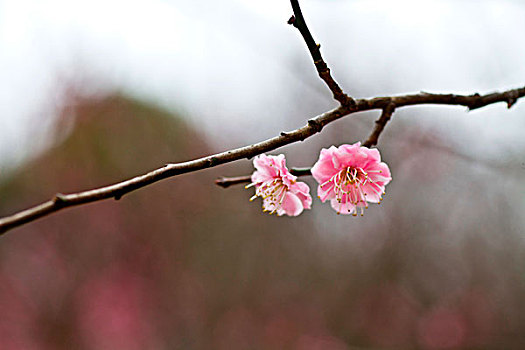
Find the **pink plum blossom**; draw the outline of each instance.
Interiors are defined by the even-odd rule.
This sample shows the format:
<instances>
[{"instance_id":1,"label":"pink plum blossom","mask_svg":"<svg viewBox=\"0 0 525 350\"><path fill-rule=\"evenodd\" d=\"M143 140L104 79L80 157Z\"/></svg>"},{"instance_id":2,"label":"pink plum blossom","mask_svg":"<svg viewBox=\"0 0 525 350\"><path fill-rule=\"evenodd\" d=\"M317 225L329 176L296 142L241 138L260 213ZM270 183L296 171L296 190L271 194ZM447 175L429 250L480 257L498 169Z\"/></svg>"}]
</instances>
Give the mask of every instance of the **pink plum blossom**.
<instances>
[{"instance_id":1,"label":"pink plum blossom","mask_svg":"<svg viewBox=\"0 0 525 350\"><path fill-rule=\"evenodd\" d=\"M311 171L313 176L319 184L318 189L318 196L324 202L329 199L332 207L339 214L348 214L357 215L357 208L361 208L361 216L364 212L364 208L368 208L368 203L380 203L385 187L392 180L388 165L381 161L380 154L377 149L371 149L361 146L358 142L352 145L345 144L338 147L332 146L328 149L322 149L318 160L313 166Z\"/></svg>"},{"instance_id":2,"label":"pink plum blossom","mask_svg":"<svg viewBox=\"0 0 525 350\"><path fill-rule=\"evenodd\" d=\"M269 214L277 213L280 217L284 214L291 216L297 216L302 213L304 209L311 209L312 199L309 193L310 189L306 183L297 181L297 177L291 174L286 166L286 161L284 155L269 156L263 154L256 157L253 162L256 170L251 177L252 183L245 188L255 186L255 195L249 200L253 200L260 196L263 200L263 210L271 213Z\"/></svg>"}]
</instances>

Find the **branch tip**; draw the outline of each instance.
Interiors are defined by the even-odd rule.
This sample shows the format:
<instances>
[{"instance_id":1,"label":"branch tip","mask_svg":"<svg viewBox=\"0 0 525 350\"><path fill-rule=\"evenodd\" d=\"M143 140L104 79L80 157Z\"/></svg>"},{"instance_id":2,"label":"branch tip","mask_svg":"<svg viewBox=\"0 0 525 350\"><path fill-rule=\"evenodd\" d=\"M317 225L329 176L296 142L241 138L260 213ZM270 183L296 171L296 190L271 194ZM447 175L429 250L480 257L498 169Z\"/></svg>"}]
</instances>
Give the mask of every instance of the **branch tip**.
<instances>
[{"instance_id":1,"label":"branch tip","mask_svg":"<svg viewBox=\"0 0 525 350\"><path fill-rule=\"evenodd\" d=\"M233 185L245 183L250 183L251 181L251 177L252 176L248 175L247 176L229 177L221 177L215 180L214 183L219 186L223 188L227 188Z\"/></svg>"},{"instance_id":2,"label":"branch tip","mask_svg":"<svg viewBox=\"0 0 525 350\"><path fill-rule=\"evenodd\" d=\"M228 187L224 184L226 178L225 177L221 177L217 179L213 182L217 185L224 188Z\"/></svg>"}]
</instances>

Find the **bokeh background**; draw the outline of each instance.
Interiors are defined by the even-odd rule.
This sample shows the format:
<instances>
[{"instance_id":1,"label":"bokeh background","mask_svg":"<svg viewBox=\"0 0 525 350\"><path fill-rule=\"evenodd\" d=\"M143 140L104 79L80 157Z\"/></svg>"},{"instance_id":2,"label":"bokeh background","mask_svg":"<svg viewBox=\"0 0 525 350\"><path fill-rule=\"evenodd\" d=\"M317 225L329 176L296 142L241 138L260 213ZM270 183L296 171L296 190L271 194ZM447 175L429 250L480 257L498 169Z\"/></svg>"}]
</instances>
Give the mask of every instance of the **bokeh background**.
<instances>
[{"instance_id":1,"label":"bokeh background","mask_svg":"<svg viewBox=\"0 0 525 350\"><path fill-rule=\"evenodd\" d=\"M263 215L259 202L247 202L253 192L240 186L224 190L212 184L216 177L248 174L254 169L247 160L163 181L125 196L121 201L106 201L70 209L10 231L0 238L0 349L495 349L525 349L525 103L521 101L509 111L503 103L468 113L459 107L421 106L398 110L380 140L379 147L394 176L382 205L369 208L363 218L340 216L315 199L313 209L296 218ZM0 0L0 214L6 215L42 201L59 192L77 191L117 182L171 162L182 161L259 141L305 124L305 120L335 106L329 92L318 78L300 35L285 23L292 13L288 1L76 0ZM352 97L365 97L422 91L469 93L508 89L525 85L525 3L520 0L399 0L303 0L300 5L335 77ZM328 125L320 135L276 151L286 153L289 166L311 166L322 148L367 139L378 113L368 111ZM305 178L315 194L315 182Z\"/></svg>"}]
</instances>

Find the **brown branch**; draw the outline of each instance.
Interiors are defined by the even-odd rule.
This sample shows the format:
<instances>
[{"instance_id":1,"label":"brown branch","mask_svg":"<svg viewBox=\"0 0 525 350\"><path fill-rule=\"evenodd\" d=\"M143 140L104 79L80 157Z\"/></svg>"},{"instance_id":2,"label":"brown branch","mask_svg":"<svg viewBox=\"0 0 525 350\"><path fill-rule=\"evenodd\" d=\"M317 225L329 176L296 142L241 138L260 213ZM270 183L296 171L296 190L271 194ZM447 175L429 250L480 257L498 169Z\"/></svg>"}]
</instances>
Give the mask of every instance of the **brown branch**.
<instances>
[{"instance_id":1,"label":"brown branch","mask_svg":"<svg viewBox=\"0 0 525 350\"><path fill-rule=\"evenodd\" d=\"M366 147L371 147L377 145L379 136L395 111L395 104L391 103L383 108L382 113L380 117L376 122L375 128L367 140L362 145Z\"/></svg>"},{"instance_id":2,"label":"brown branch","mask_svg":"<svg viewBox=\"0 0 525 350\"><path fill-rule=\"evenodd\" d=\"M509 109L516 103L518 99L524 96L525 88L511 90L501 93L494 93L482 96L477 93L472 95L467 96L450 94L445 95L439 94L434 94L423 92L416 95L412 95L389 97L381 97L368 100L358 100L358 111L349 112L349 114L368 109L362 109L368 103L375 107L370 109L377 109L381 105L382 113L380 118L376 121L376 125L373 131L369 137L362 145L366 147L371 147L377 145L378 139L394 112L396 107L396 103L400 103L403 106L422 104L438 104L461 105L467 106L471 110L479 108L497 102L506 102ZM227 188L233 185L250 182L250 176L240 176L236 177L221 177L214 182L223 188ZM290 172L297 176L311 175L310 168L302 168L299 173L296 169L291 168Z\"/></svg>"},{"instance_id":3,"label":"brown branch","mask_svg":"<svg viewBox=\"0 0 525 350\"><path fill-rule=\"evenodd\" d=\"M181 163L169 164L139 176L107 186L81 192L68 194L57 194L51 199L43 203L0 219L0 233L66 208L80 205L111 198L120 199L123 195L164 179L175 176L221 165L245 158L249 159L255 156L310 137L322 130L324 126L347 115L363 111L378 109L384 109L393 103L397 108L407 106L427 104L460 105L465 106L472 110L491 104L499 102L506 102L509 108L519 99L525 96L525 87L502 92L484 95L476 94L471 95L437 94L423 93L390 97L380 97L357 100L355 105L349 106L341 106L309 120L305 126L289 132L283 132L278 136L254 144Z\"/></svg>"},{"instance_id":4,"label":"brown branch","mask_svg":"<svg viewBox=\"0 0 525 350\"><path fill-rule=\"evenodd\" d=\"M355 100L343 92L343 91L337 83L332 77L330 73L330 70L322 57L320 50L320 44L317 44L308 28L299 5L298 0L291 0L291 4L294 14L288 21L288 24L292 25L298 29L302 36L309 50L317 70L320 77L326 84L333 94L334 99L344 106L350 106L355 104Z\"/></svg>"},{"instance_id":5,"label":"brown branch","mask_svg":"<svg viewBox=\"0 0 525 350\"><path fill-rule=\"evenodd\" d=\"M370 138L364 143L371 145L377 143L377 139L393 112L395 108L413 105L429 104L462 105L467 107L471 110L498 102L506 102L509 109L520 98L525 96L525 87L500 93L466 95L421 93L410 95L355 100L345 94L331 76L329 70L320 53L320 45L316 44L306 25L297 0L291 0L292 7L295 15L288 22L299 29L309 49L319 74L331 90L335 98L341 105L334 109L309 120L306 125L290 132L283 132L277 136L258 143L189 161L181 163L169 164L139 176L107 186L71 194L57 194L48 201L6 217L0 219L0 235L13 228L66 208L111 198L120 199L123 195L164 179L182 174L213 167L245 158L249 159L255 156L310 137L322 130L324 126L347 115L362 111L377 109L383 109L383 114L377 123L376 128ZM228 181L238 183L249 181L249 177L239 177L232 180L224 179L216 181L219 186L229 187ZM309 169L296 169L298 175L309 174Z\"/></svg>"}]
</instances>

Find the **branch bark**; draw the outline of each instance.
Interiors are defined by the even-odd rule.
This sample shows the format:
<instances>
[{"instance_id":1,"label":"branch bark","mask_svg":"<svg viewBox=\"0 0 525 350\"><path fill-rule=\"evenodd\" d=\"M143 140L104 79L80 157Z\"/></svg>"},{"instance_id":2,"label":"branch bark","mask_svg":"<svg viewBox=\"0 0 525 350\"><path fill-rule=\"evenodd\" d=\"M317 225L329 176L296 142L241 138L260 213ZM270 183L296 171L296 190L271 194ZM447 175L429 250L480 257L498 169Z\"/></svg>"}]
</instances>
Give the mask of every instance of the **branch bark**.
<instances>
[{"instance_id":1,"label":"branch bark","mask_svg":"<svg viewBox=\"0 0 525 350\"><path fill-rule=\"evenodd\" d=\"M519 99L525 96L525 87L497 93L492 93L485 95L476 94L470 95L440 94L423 93L388 97L377 97L369 99L358 99L354 105L348 106L343 105L310 119L305 126L289 132L283 132L278 136L247 146L211 155L185 162L166 165L139 176L107 186L71 194L57 194L48 201L6 217L0 219L0 235L11 229L63 209L111 198L120 199L123 195L164 179L191 172L214 167L245 158L249 159L257 155L274 150L283 146L303 140L318 133L328 124L345 116L364 111L378 109L383 109L392 104L398 108L409 106L428 104L453 105L466 106L471 110L483 107L498 102L505 102L509 108Z\"/></svg>"},{"instance_id":2,"label":"branch bark","mask_svg":"<svg viewBox=\"0 0 525 350\"><path fill-rule=\"evenodd\" d=\"M347 115L362 111L377 109L383 109L382 117L378 121L374 131L365 144L375 144L395 108L414 105L429 104L462 105L472 110L497 102L506 102L509 109L520 98L525 96L525 87L486 95L475 94L471 95L439 94L423 93L408 95L355 100L346 95L331 76L330 71L323 59L320 52L320 45L316 44L307 26L301 11L298 0L290 0L294 14L287 23L293 24L301 33L307 45L321 79L325 82L332 92L336 100L340 102L339 107L310 119L305 126L289 132L283 132L278 136L254 144L181 163L169 164L139 176L107 186L80 192L67 194L57 194L48 201L6 217L0 219L0 235L13 228L66 208L111 198L120 199L123 195L164 179L187 173L217 166L245 158L249 159L255 156L310 137L322 130L324 126ZM238 177L233 180L223 179L215 182L222 187L227 187L231 184L250 180L246 177ZM309 174L309 169L296 170L302 174Z\"/></svg>"},{"instance_id":3,"label":"branch bark","mask_svg":"<svg viewBox=\"0 0 525 350\"><path fill-rule=\"evenodd\" d=\"M391 118L395 110L396 105L392 103L384 107L381 114L380 118L376 121L376 125L373 131L367 140L362 145L368 148L377 145L380 134L383 132L384 128Z\"/></svg>"},{"instance_id":4,"label":"branch bark","mask_svg":"<svg viewBox=\"0 0 525 350\"><path fill-rule=\"evenodd\" d=\"M337 100L342 106L350 106L356 103L354 99L344 93L338 84L332 77L329 69L326 63L323 59L320 50L321 45L316 43L307 25L299 5L298 0L291 0L291 4L294 14L288 21L288 24L292 25L299 30L309 50L320 78L324 81L332 93L335 100Z\"/></svg>"}]
</instances>

